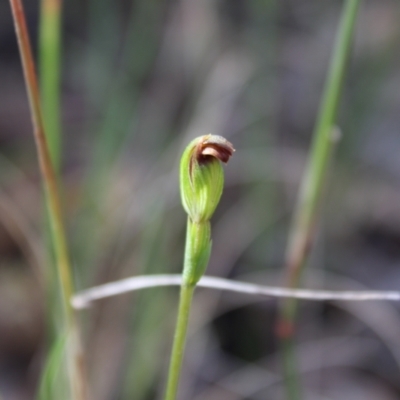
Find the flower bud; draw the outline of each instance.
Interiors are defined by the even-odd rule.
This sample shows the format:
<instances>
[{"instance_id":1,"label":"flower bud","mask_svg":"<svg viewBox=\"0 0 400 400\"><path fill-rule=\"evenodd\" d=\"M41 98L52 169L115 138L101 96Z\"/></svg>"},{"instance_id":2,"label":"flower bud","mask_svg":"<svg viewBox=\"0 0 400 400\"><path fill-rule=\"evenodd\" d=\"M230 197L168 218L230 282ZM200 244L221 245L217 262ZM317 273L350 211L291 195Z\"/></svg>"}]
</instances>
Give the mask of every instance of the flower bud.
<instances>
[{"instance_id":1,"label":"flower bud","mask_svg":"<svg viewBox=\"0 0 400 400\"><path fill-rule=\"evenodd\" d=\"M198 223L210 220L220 199L223 190L224 176L223 170L221 162L227 163L234 151L232 144L222 137L209 134L195 139L190 143L183 153L180 166L180 185L182 204L192 221Z\"/></svg>"}]
</instances>

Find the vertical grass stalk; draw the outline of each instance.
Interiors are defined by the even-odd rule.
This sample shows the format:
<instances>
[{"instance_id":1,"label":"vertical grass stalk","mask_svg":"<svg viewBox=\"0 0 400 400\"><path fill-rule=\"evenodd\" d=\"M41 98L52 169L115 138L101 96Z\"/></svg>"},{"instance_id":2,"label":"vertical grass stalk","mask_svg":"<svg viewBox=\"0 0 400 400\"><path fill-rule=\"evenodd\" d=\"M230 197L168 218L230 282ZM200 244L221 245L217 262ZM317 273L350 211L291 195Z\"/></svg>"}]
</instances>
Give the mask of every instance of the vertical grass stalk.
<instances>
[{"instance_id":1,"label":"vertical grass stalk","mask_svg":"<svg viewBox=\"0 0 400 400\"><path fill-rule=\"evenodd\" d=\"M41 107L43 115L44 131L56 177L58 180L61 166L61 132L60 109L60 69L61 43L61 0L41 0L39 32L39 48L38 52L39 72L39 79L41 103ZM58 293L55 271L49 268L47 271L47 284L49 311L53 321L60 312L60 304L55 297ZM54 261L54 252L51 245L50 236L51 238L49 217L47 213L44 222L44 229L46 234L47 250L48 257L47 262L50 266ZM51 326L50 338L54 340L53 336L54 326Z\"/></svg>"},{"instance_id":2,"label":"vertical grass stalk","mask_svg":"<svg viewBox=\"0 0 400 400\"><path fill-rule=\"evenodd\" d=\"M70 263L68 255L59 194L56 177L45 134L37 79L24 12L21 0L10 0L13 17L20 53L32 120L34 136L43 183L46 203L49 215L51 231L51 238L55 253L65 317L64 319L65 329L68 334L67 347L67 359L71 391L72 400L86 400L86 385L79 334L76 317L70 303L73 292L73 286Z\"/></svg>"},{"instance_id":3,"label":"vertical grass stalk","mask_svg":"<svg viewBox=\"0 0 400 400\"><path fill-rule=\"evenodd\" d=\"M317 121L313 136L313 141L308 163L303 178L292 224L290 230L289 240L286 255L286 283L289 288L296 288L299 284L301 275L305 265L313 239L313 235L317 216L318 207L334 141L334 126L348 58L358 9L361 0L346 0L344 4L326 83ZM301 399L300 388L298 382L293 340L297 301L293 299L287 299L282 302L280 318L277 329L282 342L284 365L285 382L287 393L287 398L291 400Z\"/></svg>"},{"instance_id":4,"label":"vertical grass stalk","mask_svg":"<svg viewBox=\"0 0 400 400\"><path fill-rule=\"evenodd\" d=\"M207 267L211 250L211 229L210 220L216 208L222 194L224 178L221 162L227 163L234 151L233 146L222 137L213 135L206 135L195 139L191 142L183 153L180 165L180 188L182 204L188 215L183 272L179 307L166 391L165 400L175 400L177 395L180 373L182 365L191 305L195 288L197 283L203 275Z\"/></svg>"},{"instance_id":5,"label":"vertical grass stalk","mask_svg":"<svg viewBox=\"0 0 400 400\"><path fill-rule=\"evenodd\" d=\"M61 33L61 11L62 5L61 0L41 0L41 9L39 43L39 62L41 103L44 121L46 138L54 168L58 173L60 167L61 149L61 133L60 110L60 81Z\"/></svg>"}]
</instances>

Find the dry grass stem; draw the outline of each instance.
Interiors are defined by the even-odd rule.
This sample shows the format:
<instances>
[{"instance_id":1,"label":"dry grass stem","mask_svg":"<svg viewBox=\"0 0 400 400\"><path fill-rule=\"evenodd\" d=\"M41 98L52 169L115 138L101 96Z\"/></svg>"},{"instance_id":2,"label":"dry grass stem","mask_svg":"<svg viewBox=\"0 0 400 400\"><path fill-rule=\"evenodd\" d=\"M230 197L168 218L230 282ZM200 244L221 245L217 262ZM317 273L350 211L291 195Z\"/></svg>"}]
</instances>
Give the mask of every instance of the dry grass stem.
<instances>
[{"instance_id":1,"label":"dry grass stem","mask_svg":"<svg viewBox=\"0 0 400 400\"><path fill-rule=\"evenodd\" d=\"M250 283L234 281L216 277L204 276L198 283L199 287L215 289L247 294L261 296L303 299L303 300L324 301L336 300L343 301L366 301L377 300L400 301L400 292L396 291L336 291L326 290L292 289L259 285ZM138 276L94 287L78 293L72 299L72 304L75 309L82 309L88 307L93 301L142 289L166 286L177 286L181 285L182 279L181 275L160 275Z\"/></svg>"}]
</instances>

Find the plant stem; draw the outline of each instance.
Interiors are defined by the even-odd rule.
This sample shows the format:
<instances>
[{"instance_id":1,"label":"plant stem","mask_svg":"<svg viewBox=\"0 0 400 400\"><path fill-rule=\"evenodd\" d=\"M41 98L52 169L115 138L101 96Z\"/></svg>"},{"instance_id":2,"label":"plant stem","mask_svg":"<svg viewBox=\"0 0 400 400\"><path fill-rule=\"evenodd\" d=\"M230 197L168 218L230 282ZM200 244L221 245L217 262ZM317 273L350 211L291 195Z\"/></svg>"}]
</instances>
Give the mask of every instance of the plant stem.
<instances>
[{"instance_id":1,"label":"plant stem","mask_svg":"<svg viewBox=\"0 0 400 400\"><path fill-rule=\"evenodd\" d=\"M200 220L197 222L193 222L190 216L188 216L183 270L178 315L170 364L165 400L175 400L178 388L179 379L183 358L189 317L192 300L196 284L204 273L207 267L211 250L210 229L210 224L209 220ZM188 163L184 152L181 162L181 178L185 176L184 170ZM181 193L187 189L181 187Z\"/></svg>"},{"instance_id":2,"label":"plant stem","mask_svg":"<svg viewBox=\"0 0 400 400\"><path fill-rule=\"evenodd\" d=\"M333 291L329 290L301 289L290 289L283 287L275 287L260 285L228 279L214 277L204 275L196 285L199 287L252 295L255 296L264 296L282 298L288 297L305 300L322 301L400 301L400 291L358 290ZM177 286L181 286L182 282L182 274L170 274L152 275L140 275L108 283L90 288L78 293L73 297L72 301L73 307L79 310L89 307L94 301L135 291L158 287Z\"/></svg>"},{"instance_id":3,"label":"plant stem","mask_svg":"<svg viewBox=\"0 0 400 400\"><path fill-rule=\"evenodd\" d=\"M41 102L44 120L46 137L53 165L55 170L59 172L61 153L61 133L60 110L60 65L61 43L61 12L62 4L61 0L41 0L40 36L39 51L40 73Z\"/></svg>"},{"instance_id":4,"label":"plant stem","mask_svg":"<svg viewBox=\"0 0 400 400\"><path fill-rule=\"evenodd\" d=\"M202 242L201 237L202 236L198 229L192 230L194 225L189 216L187 222L187 227L183 270L177 321L175 330L174 341L171 355L165 400L175 400L177 393L185 346L189 318L192 300L194 292L198 279L195 279L199 265L199 260L196 256L197 251L195 243ZM209 221L203 223L209 231ZM209 236L207 236L207 242L209 242Z\"/></svg>"},{"instance_id":5,"label":"plant stem","mask_svg":"<svg viewBox=\"0 0 400 400\"><path fill-rule=\"evenodd\" d=\"M290 232L288 245L286 253L286 272L287 286L293 288L297 287L308 256L312 241L319 203L334 141L333 134L340 96L342 89L345 70L350 50L351 41L360 0L346 0L343 9L333 54L316 125L313 136L313 141L308 163L302 181L298 200ZM282 303L280 320L278 324L278 334L282 339L285 381L288 399L295 400L301 398L296 368L293 339L297 300L293 299L287 299Z\"/></svg>"},{"instance_id":6,"label":"plant stem","mask_svg":"<svg viewBox=\"0 0 400 400\"><path fill-rule=\"evenodd\" d=\"M34 132L34 136L43 183L46 203L50 220L51 234L56 260L65 315L64 322L69 336L67 352L71 391L73 400L82 400L86 399L85 379L78 327L74 311L71 306L70 301L73 294L73 287L70 263L67 250L66 240L62 218L61 205L56 177L46 139L36 74L23 7L20 0L10 0L15 27L22 63Z\"/></svg>"},{"instance_id":7,"label":"plant stem","mask_svg":"<svg viewBox=\"0 0 400 400\"><path fill-rule=\"evenodd\" d=\"M295 348L295 344L291 337L282 338L281 343L281 347L283 355L283 364L285 383L285 387L287 398L291 400L300 400L302 397L300 389L300 380L297 371L297 362Z\"/></svg>"},{"instance_id":8,"label":"plant stem","mask_svg":"<svg viewBox=\"0 0 400 400\"><path fill-rule=\"evenodd\" d=\"M175 400L176 398L178 387L180 374L183 358L186 339L187 330L191 305L195 287L195 285L182 284L180 294L180 298L179 307L172 352L169 369L169 373L165 398L165 400Z\"/></svg>"},{"instance_id":9,"label":"plant stem","mask_svg":"<svg viewBox=\"0 0 400 400\"><path fill-rule=\"evenodd\" d=\"M59 178L61 159L61 134L60 111L60 73L61 33L61 0L41 0L39 35L39 77L41 104L45 129L44 131L56 177ZM57 278L54 269L47 268L47 290L49 298L48 302L50 314L52 320L60 314L60 303L57 298L58 293L56 280ZM44 222L44 226L47 248L47 262L49 265L54 264L54 252L51 244L50 221L48 210L45 210L46 216ZM55 334L54 329L57 324L53 323L49 330L50 338Z\"/></svg>"}]
</instances>

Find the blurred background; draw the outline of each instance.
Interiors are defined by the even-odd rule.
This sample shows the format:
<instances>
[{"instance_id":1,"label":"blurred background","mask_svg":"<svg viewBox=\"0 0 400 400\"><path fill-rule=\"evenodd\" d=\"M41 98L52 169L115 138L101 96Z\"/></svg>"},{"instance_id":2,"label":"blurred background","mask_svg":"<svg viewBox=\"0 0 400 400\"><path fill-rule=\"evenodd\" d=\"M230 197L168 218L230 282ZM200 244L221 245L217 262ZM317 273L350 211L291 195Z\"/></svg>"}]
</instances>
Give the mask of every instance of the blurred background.
<instances>
[{"instance_id":1,"label":"blurred background","mask_svg":"<svg viewBox=\"0 0 400 400\"><path fill-rule=\"evenodd\" d=\"M63 5L62 96L62 168L64 210L77 290L139 274L177 273L181 271L186 217L180 205L177 168L182 150L193 137L209 133L225 136L237 149L226 169L226 188L213 220L213 250L207 274L281 286L288 231L307 155L343 1L329 0L67 0ZM342 137L335 150L327 180L317 236L302 286L311 288L399 290L400 279L400 7L397 0L364 0L361 5L338 121ZM43 200L27 100L9 4L0 2L0 395L2 400L34 399L48 343L48 309L51 296L44 287L49 274ZM400 309L395 303L320 303L301 302L296 340L305 399L400 399ZM284 399L279 349L274 330L278 301L201 289L196 292L181 386L180 399L205 400ZM122 399L146 400L162 398L174 328L178 295L177 288L159 288L100 301L81 315L92 397L98 400ZM35 53L37 49L39 3L34 0L24 1Z\"/></svg>"}]
</instances>

